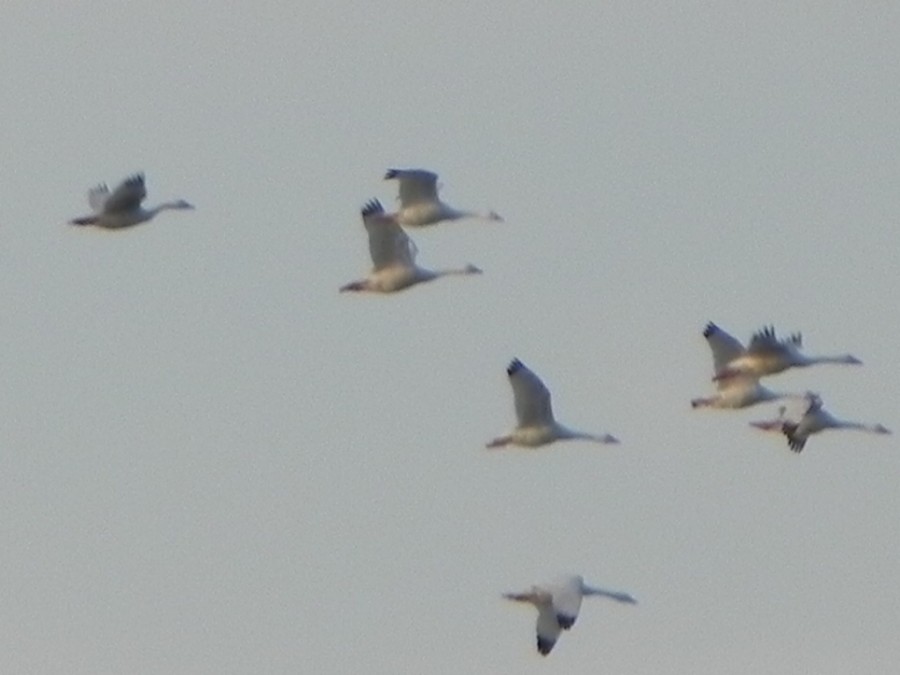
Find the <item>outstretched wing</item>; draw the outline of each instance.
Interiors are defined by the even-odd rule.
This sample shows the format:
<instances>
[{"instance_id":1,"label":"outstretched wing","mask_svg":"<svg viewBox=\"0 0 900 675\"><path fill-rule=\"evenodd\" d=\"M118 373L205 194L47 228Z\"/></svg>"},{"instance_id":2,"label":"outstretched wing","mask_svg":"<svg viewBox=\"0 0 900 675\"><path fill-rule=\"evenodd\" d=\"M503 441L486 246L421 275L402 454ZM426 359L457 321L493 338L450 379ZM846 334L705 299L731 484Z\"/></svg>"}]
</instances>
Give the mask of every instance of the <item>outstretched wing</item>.
<instances>
[{"instance_id":1,"label":"outstretched wing","mask_svg":"<svg viewBox=\"0 0 900 675\"><path fill-rule=\"evenodd\" d=\"M503 597L509 600L531 604L536 607L538 614L536 625L536 642L537 650L545 657L553 648L561 631L560 625L557 621L552 594L541 588L533 587L531 591L523 593L504 593Z\"/></svg>"},{"instance_id":2,"label":"outstretched wing","mask_svg":"<svg viewBox=\"0 0 900 675\"><path fill-rule=\"evenodd\" d=\"M763 328L755 333L752 337L748 345L748 352L753 354L774 355L784 355L795 351L802 343L802 338L800 333L794 333L786 339L779 339L776 334L773 326L768 326Z\"/></svg>"},{"instance_id":3,"label":"outstretched wing","mask_svg":"<svg viewBox=\"0 0 900 675\"><path fill-rule=\"evenodd\" d=\"M399 196L402 208L424 202L434 202L438 201L437 190L437 174L430 171L419 169L388 169L385 175L385 180L394 179L399 180Z\"/></svg>"},{"instance_id":4,"label":"outstretched wing","mask_svg":"<svg viewBox=\"0 0 900 675\"><path fill-rule=\"evenodd\" d=\"M103 206L104 212L109 213L119 213L132 211L138 209L141 203L146 196L146 192L143 174L136 174L124 180L106 199Z\"/></svg>"},{"instance_id":5,"label":"outstretched wing","mask_svg":"<svg viewBox=\"0 0 900 675\"><path fill-rule=\"evenodd\" d=\"M782 426L782 432L787 439L789 448L794 452L798 453L802 451L805 446L808 436L805 434L799 434L797 433L799 425L793 422L784 422Z\"/></svg>"},{"instance_id":6,"label":"outstretched wing","mask_svg":"<svg viewBox=\"0 0 900 675\"><path fill-rule=\"evenodd\" d=\"M536 644L538 652L543 656L547 656L551 652L557 641L561 632L561 627L557 620L556 614L554 610L551 602L538 604L538 615L536 625Z\"/></svg>"},{"instance_id":7,"label":"outstretched wing","mask_svg":"<svg viewBox=\"0 0 900 675\"><path fill-rule=\"evenodd\" d=\"M715 373L719 373L733 360L739 357L744 352L744 348L741 342L717 326L715 323L709 322L704 329L703 334L707 341L712 351L714 369Z\"/></svg>"},{"instance_id":8,"label":"outstretched wing","mask_svg":"<svg viewBox=\"0 0 900 675\"><path fill-rule=\"evenodd\" d=\"M573 626L578 616L582 602L582 591L583 579L579 576L567 576L559 579L550 586L557 622L563 630L568 630Z\"/></svg>"},{"instance_id":9,"label":"outstretched wing","mask_svg":"<svg viewBox=\"0 0 900 675\"><path fill-rule=\"evenodd\" d=\"M519 426L533 426L548 425L553 423L553 417L550 392L539 378L526 366L518 359L513 359L507 368L507 372L513 390L515 409Z\"/></svg>"},{"instance_id":10,"label":"outstretched wing","mask_svg":"<svg viewBox=\"0 0 900 675\"><path fill-rule=\"evenodd\" d=\"M378 200L372 200L363 207L361 213L363 222L368 234L370 253L375 271L393 266L401 266L410 267L414 266L417 250L413 242L391 216L385 214L383 206Z\"/></svg>"},{"instance_id":11,"label":"outstretched wing","mask_svg":"<svg viewBox=\"0 0 900 675\"><path fill-rule=\"evenodd\" d=\"M108 186L104 183L103 183L96 186L88 191L88 203L92 210L97 214L102 212L110 194Z\"/></svg>"}]
</instances>

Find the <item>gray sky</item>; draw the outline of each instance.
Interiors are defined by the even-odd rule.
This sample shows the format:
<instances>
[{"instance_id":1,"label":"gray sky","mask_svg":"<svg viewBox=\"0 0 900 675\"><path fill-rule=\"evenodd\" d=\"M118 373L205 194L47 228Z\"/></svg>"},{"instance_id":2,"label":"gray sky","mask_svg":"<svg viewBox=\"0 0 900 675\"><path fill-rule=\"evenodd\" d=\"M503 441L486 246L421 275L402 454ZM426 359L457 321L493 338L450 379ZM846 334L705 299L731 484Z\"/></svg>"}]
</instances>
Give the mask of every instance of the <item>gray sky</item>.
<instances>
[{"instance_id":1,"label":"gray sky","mask_svg":"<svg viewBox=\"0 0 900 675\"><path fill-rule=\"evenodd\" d=\"M898 427L896 363L900 147L900 10L894 3L572 3L551 11L513 2L245 3L50 2L9 0L0 5L0 79L4 93L0 173L0 291L4 300L0 443L0 670L12 673L885 673L900 659L900 462L896 438L834 433L813 438L800 456L745 423L772 415L766 407L739 413L690 411L689 399L709 393L710 355L699 331L711 319L743 339L762 324L803 332L810 353L853 351L866 367L808 369L767 381L774 389L819 391L834 414ZM461 207L496 208L507 223L458 222L413 234L425 266L478 264L484 277L440 280L393 297L339 297L337 287L370 267L358 207L372 196L393 204L394 186L380 179L388 166L424 166L440 172L447 200ZM561 421L622 438L618 448L571 443L539 451L486 452L482 445L514 424L504 367L518 355L549 383ZM534 613L498 596L568 571L639 597L637 608L594 600L547 660L533 651ZM85 212L86 188L146 170L150 203L183 196L199 207L117 234L69 228L64 221Z\"/></svg>"}]
</instances>

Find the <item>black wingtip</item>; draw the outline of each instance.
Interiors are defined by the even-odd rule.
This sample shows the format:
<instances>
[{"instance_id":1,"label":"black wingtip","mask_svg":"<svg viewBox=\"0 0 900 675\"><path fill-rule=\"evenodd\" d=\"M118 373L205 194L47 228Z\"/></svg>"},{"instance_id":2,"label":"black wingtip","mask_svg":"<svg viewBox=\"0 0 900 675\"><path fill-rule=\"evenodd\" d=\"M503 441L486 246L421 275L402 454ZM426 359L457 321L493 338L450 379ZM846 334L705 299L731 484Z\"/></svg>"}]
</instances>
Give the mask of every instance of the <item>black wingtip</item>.
<instances>
[{"instance_id":1,"label":"black wingtip","mask_svg":"<svg viewBox=\"0 0 900 675\"><path fill-rule=\"evenodd\" d=\"M795 434L798 426L797 423L789 422L784 422L782 426L782 432L787 439L789 448L794 452L798 453L802 451L805 445L806 439L804 438L798 438Z\"/></svg>"},{"instance_id":2,"label":"black wingtip","mask_svg":"<svg viewBox=\"0 0 900 675\"><path fill-rule=\"evenodd\" d=\"M719 330L718 326L712 322L708 322L705 327L703 331L703 337L708 338Z\"/></svg>"},{"instance_id":3,"label":"black wingtip","mask_svg":"<svg viewBox=\"0 0 900 675\"><path fill-rule=\"evenodd\" d=\"M775 339L776 335L775 332L774 325L770 324L770 325L762 327L756 334L767 339Z\"/></svg>"},{"instance_id":4,"label":"black wingtip","mask_svg":"<svg viewBox=\"0 0 900 675\"><path fill-rule=\"evenodd\" d=\"M387 180L393 179L398 177L400 173L400 169L389 168L384 175L384 179Z\"/></svg>"},{"instance_id":5,"label":"black wingtip","mask_svg":"<svg viewBox=\"0 0 900 675\"><path fill-rule=\"evenodd\" d=\"M372 215L383 213L384 209L382 205L378 199L372 199L364 205L361 211L361 216L366 217Z\"/></svg>"},{"instance_id":6,"label":"black wingtip","mask_svg":"<svg viewBox=\"0 0 900 675\"><path fill-rule=\"evenodd\" d=\"M144 183L145 177L143 172L137 172L128 177L125 182L129 185L139 185Z\"/></svg>"},{"instance_id":7,"label":"black wingtip","mask_svg":"<svg viewBox=\"0 0 900 675\"><path fill-rule=\"evenodd\" d=\"M567 630L571 629L574 625L577 618L563 614L557 614L557 622L563 630Z\"/></svg>"},{"instance_id":8,"label":"black wingtip","mask_svg":"<svg viewBox=\"0 0 900 675\"><path fill-rule=\"evenodd\" d=\"M525 366L518 358L513 358L509 364L506 370L508 376L511 376Z\"/></svg>"},{"instance_id":9,"label":"black wingtip","mask_svg":"<svg viewBox=\"0 0 900 675\"><path fill-rule=\"evenodd\" d=\"M555 640L551 640L537 636L537 649L539 653L543 656L547 656L552 650L555 644Z\"/></svg>"}]
</instances>

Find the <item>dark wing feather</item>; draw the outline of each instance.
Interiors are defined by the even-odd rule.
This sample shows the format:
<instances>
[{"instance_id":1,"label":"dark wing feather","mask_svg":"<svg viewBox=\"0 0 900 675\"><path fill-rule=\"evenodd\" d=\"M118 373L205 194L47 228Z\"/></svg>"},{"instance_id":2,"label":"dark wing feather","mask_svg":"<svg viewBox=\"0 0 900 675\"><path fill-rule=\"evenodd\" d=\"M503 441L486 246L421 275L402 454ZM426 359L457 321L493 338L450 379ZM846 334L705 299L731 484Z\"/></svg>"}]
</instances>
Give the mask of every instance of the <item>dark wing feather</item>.
<instances>
[{"instance_id":1,"label":"dark wing feather","mask_svg":"<svg viewBox=\"0 0 900 675\"><path fill-rule=\"evenodd\" d=\"M138 209L146 196L146 192L143 174L135 174L122 182L109 196L106 200L103 207L105 213L119 213L132 211Z\"/></svg>"}]
</instances>

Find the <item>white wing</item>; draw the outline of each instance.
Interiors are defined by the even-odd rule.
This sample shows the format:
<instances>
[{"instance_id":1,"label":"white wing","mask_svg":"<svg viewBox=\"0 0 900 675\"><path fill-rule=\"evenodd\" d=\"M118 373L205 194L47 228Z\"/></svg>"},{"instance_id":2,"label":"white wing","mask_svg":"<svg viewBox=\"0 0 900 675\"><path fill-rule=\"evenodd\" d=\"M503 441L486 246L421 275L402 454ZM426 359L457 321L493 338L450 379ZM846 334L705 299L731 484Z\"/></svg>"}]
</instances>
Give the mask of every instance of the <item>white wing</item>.
<instances>
[{"instance_id":1,"label":"white wing","mask_svg":"<svg viewBox=\"0 0 900 675\"><path fill-rule=\"evenodd\" d=\"M377 200L372 200L364 206L361 213L363 218L363 222L368 234L370 253L375 271L394 266L412 267L415 263L416 247L399 225L389 216L385 215L383 207Z\"/></svg>"},{"instance_id":2,"label":"white wing","mask_svg":"<svg viewBox=\"0 0 900 675\"><path fill-rule=\"evenodd\" d=\"M560 578L547 587L552 595L557 622L563 630L568 630L573 626L578 616L582 602L583 577L576 575L571 575Z\"/></svg>"},{"instance_id":3,"label":"white wing","mask_svg":"<svg viewBox=\"0 0 900 675\"><path fill-rule=\"evenodd\" d=\"M531 591L523 593L504 593L503 597L509 600L532 604L538 611L536 626L536 639L538 651L543 655L549 654L556 642L561 631L554 608L552 595L544 589L534 586Z\"/></svg>"},{"instance_id":4,"label":"white wing","mask_svg":"<svg viewBox=\"0 0 900 675\"><path fill-rule=\"evenodd\" d=\"M425 202L438 202L437 187L437 174L426 170L418 169L388 169L385 175L385 179L397 179L399 183L399 196L402 207Z\"/></svg>"},{"instance_id":5,"label":"white wing","mask_svg":"<svg viewBox=\"0 0 900 675\"><path fill-rule=\"evenodd\" d=\"M538 611L538 615L536 625L536 638L537 648L540 653L545 656L551 652L557 641L561 632L561 627L557 620L556 614L552 602L545 602L537 605Z\"/></svg>"},{"instance_id":6,"label":"white wing","mask_svg":"<svg viewBox=\"0 0 900 675\"><path fill-rule=\"evenodd\" d=\"M715 323L709 322L702 333L711 348L715 373L718 373L726 367L728 363L740 356L744 352L744 348L740 341L721 329Z\"/></svg>"},{"instance_id":7,"label":"white wing","mask_svg":"<svg viewBox=\"0 0 900 675\"><path fill-rule=\"evenodd\" d=\"M108 186L104 183L96 186L88 191L88 201L89 205L94 212L98 214L102 212L105 204L110 194Z\"/></svg>"},{"instance_id":8,"label":"white wing","mask_svg":"<svg viewBox=\"0 0 900 675\"><path fill-rule=\"evenodd\" d=\"M516 414L519 426L535 426L552 424L554 420L552 410L550 392L539 378L518 359L513 359L507 368L507 372L513 391Z\"/></svg>"}]
</instances>

